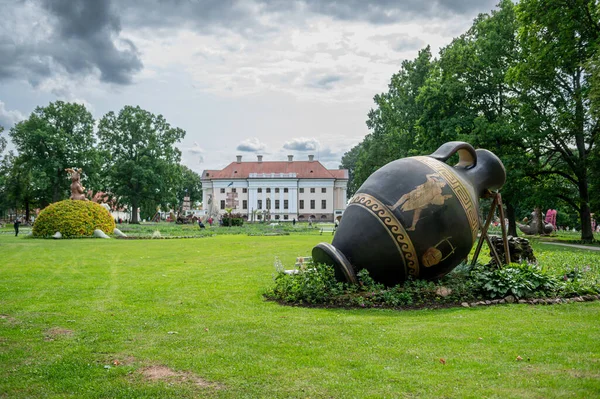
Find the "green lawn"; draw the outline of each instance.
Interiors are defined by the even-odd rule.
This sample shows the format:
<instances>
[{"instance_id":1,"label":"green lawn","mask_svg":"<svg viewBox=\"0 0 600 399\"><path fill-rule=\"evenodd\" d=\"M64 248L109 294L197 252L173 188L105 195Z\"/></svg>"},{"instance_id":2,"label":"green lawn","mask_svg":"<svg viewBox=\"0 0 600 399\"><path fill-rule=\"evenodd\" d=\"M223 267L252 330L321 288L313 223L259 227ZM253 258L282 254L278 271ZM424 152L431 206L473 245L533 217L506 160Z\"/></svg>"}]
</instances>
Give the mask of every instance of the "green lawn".
<instances>
[{"instance_id":1,"label":"green lawn","mask_svg":"<svg viewBox=\"0 0 600 399\"><path fill-rule=\"evenodd\" d=\"M261 398L600 398L600 303L592 302L545 306L518 305L412 311L320 309L281 306L263 299L261 293L272 284L274 257L291 266L296 256L308 256L313 245L332 236L296 235L270 237L230 235L178 240L35 240L1 234L0 245L0 398L184 398L188 397ZM600 254L589 254L582 250L536 246L538 258L547 259L573 254L589 263L600 262ZM151 380L147 375L149 369L180 373L166 379Z\"/></svg>"}]
</instances>

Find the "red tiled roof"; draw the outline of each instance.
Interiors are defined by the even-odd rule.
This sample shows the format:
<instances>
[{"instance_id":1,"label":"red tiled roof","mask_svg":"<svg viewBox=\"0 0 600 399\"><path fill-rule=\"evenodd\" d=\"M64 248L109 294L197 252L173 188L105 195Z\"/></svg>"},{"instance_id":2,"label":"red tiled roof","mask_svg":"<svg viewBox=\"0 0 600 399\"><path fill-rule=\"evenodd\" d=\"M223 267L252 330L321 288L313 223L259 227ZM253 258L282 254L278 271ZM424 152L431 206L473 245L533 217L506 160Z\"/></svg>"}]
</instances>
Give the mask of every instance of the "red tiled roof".
<instances>
[{"instance_id":1,"label":"red tiled roof","mask_svg":"<svg viewBox=\"0 0 600 399\"><path fill-rule=\"evenodd\" d=\"M296 178L303 179L307 179L311 178L318 179L348 179L348 172L346 169L336 170L328 170L318 161L264 161L262 162L233 162L221 170L205 170L202 175L202 179L245 179L249 178L251 173L266 174L277 173L296 173Z\"/></svg>"},{"instance_id":2,"label":"red tiled roof","mask_svg":"<svg viewBox=\"0 0 600 399\"><path fill-rule=\"evenodd\" d=\"M348 179L349 177L348 170L346 169L339 169L335 170L329 170L332 175L337 179Z\"/></svg>"}]
</instances>

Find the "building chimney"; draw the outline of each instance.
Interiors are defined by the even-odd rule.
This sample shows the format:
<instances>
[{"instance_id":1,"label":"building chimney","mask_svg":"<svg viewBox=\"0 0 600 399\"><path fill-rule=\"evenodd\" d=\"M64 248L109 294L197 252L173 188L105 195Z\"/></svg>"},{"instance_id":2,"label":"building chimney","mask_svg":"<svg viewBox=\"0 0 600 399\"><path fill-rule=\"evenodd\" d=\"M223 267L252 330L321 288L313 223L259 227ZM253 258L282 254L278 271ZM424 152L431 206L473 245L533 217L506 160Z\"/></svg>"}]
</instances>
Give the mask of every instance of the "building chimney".
<instances>
[{"instance_id":1,"label":"building chimney","mask_svg":"<svg viewBox=\"0 0 600 399\"><path fill-rule=\"evenodd\" d=\"M309 161L312 162L314 161L314 155L309 155L308 158L309 156Z\"/></svg>"},{"instance_id":2,"label":"building chimney","mask_svg":"<svg viewBox=\"0 0 600 399\"><path fill-rule=\"evenodd\" d=\"M263 156L261 155L257 155L257 159L259 163L263 161L262 160Z\"/></svg>"},{"instance_id":3,"label":"building chimney","mask_svg":"<svg viewBox=\"0 0 600 399\"><path fill-rule=\"evenodd\" d=\"M242 161L242 155L238 155L236 156L237 158L237 163L241 163Z\"/></svg>"},{"instance_id":4,"label":"building chimney","mask_svg":"<svg viewBox=\"0 0 600 399\"><path fill-rule=\"evenodd\" d=\"M293 160L293 155L288 155L288 162L292 162Z\"/></svg>"}]
</instances>

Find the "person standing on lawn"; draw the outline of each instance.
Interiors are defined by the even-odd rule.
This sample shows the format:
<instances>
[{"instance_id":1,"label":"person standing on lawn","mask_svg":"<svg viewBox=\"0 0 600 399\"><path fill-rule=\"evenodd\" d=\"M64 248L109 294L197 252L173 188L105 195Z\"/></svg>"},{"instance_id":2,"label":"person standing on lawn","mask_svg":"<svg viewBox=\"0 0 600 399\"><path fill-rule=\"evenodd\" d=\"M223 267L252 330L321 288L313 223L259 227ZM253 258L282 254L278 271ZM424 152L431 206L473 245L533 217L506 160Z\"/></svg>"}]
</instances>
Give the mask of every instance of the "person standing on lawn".
<instances>
[{"instance_id":1,"label":"person standing on lawn","mask_svg":"<svg viewBox=\"0 0 600 399\"><path fill-rule=\"evenodd\" d=\"M14 225L15 233L15 237L17 237L19 232L19 227L20 223L21 223L19 219L17 219L19 218L15 219Z\"/></svg>"}]
</instances>

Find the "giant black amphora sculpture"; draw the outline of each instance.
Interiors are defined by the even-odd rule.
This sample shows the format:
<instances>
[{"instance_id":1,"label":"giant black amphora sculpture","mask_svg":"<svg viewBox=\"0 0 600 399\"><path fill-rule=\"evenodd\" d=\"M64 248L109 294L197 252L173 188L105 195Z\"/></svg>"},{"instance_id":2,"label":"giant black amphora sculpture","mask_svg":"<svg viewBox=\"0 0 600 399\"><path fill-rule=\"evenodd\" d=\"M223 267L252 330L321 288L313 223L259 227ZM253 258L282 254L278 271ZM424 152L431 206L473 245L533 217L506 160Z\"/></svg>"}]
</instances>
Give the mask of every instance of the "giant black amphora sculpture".
<instances>
[{"instance_id":1,"label":"giant black amphora sculpture","mask_svg":"<svg viewBox=\"0 0 600 399\"><path fill-rule=\"evenodd\" d=\"M447 142L431 155L400 159L383 166L368 178L349 202L332 243L321 243L313 248L312 255L315 262L332 265L335 269L337 280L356 282L356 272L366 268L373 280L392 286L409 278L434 279L441 277L450 271L467 257L476 239L479 227L479 199L491 190L498 190L506 181L506 171L500 159L488 150L482 149L475 150L470 144L462 142ZM458 152L459 163L451 167L444 162Z\"/></svg>"}]
</instances>

